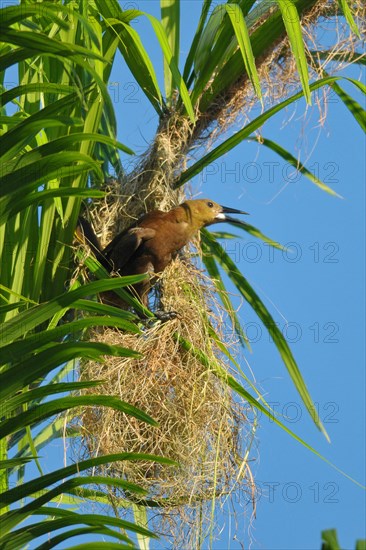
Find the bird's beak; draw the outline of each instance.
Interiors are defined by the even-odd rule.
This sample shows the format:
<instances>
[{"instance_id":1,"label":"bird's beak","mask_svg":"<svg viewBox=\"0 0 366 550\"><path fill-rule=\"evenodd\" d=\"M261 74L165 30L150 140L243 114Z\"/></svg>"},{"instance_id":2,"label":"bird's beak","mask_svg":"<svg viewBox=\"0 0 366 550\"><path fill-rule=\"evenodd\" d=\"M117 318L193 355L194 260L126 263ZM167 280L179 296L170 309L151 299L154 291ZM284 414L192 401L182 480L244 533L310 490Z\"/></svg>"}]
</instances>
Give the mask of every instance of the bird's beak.
<instances>
[{"instance_id":1,"label":"bird's beak","mask_svg":"<svg viewBox=\"0 0 366 550\"><path fill-rule=\"evenodd\" d=\"M247 212L232 208L223 206L221 206L222 210L221 212L217 214L215 218L215 222L227 222L241 225L243 222L240 220L231 217L226 215L227 214L239 214L248 215L248 213Z\"/></svg>"}]
</instances>

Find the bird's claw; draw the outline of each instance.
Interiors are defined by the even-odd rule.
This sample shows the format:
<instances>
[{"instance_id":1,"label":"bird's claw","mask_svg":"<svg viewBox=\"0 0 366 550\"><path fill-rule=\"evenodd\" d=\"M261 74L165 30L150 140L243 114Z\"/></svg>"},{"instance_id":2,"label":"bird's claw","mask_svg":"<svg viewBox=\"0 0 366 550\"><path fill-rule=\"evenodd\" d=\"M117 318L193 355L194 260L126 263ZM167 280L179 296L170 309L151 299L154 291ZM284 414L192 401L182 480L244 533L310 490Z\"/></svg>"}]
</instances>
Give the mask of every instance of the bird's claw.
<instances>
[{"instance_id":1,"label":"bird's claw","mask_svg":"<svg viewBox=\"0 0 366 550\"><path fill-rule=\"evenodd\" d=\"M162 322L165 322L174 319L178 316L178 313L174 311L170 311L158 310L154 312L156 318Z\"/></svg>"}]
</instances>

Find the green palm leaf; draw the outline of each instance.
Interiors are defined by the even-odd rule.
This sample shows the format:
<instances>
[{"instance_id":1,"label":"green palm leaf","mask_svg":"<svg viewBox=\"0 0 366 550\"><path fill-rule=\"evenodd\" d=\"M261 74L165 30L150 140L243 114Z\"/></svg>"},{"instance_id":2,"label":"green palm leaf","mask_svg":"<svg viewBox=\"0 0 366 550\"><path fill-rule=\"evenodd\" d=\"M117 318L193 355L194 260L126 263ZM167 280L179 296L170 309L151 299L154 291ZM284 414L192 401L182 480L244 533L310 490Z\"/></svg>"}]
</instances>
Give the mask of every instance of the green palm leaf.
<instances>
[{"instance_id":1,"label":"green palm leaf","mask_svg":"<svg viewBox=\"0 0 366 550\"><path fill-rule=\"evenodd\" d=\"M302 32L299 15L298 14L295 3L290 0L277 0L278 5L279 5L284 23L291 46L296 62L303 90L307 103L311 104L311 97L309 85L309 78Z\"/></svg>"},{"instance_id":2,"label":"green palm leaf","mask_svg":"<svg viewBox=\"0 0 366 550\"><path fill-rule=\"evenodd\" d=\"M238 4L231 3L226 5L226 10L230 18L242 55L245 69L252 83L256 93L259 98L262 97L259 78L252 49L248 29L242 12Z\"/></svg>"},{"instance_id":3,"label":"green palm leaf","mask_svg":"<svg viewBox=\"0 0 366 550\"><path fill-rule=\"evenodd\" d=\"M353 17L352 12L347 0L338 0L338 2L350 27L355 34L360 38L361 38L360 32L357 26Z\"/></svg>"},{"instance_id":4,"label":"green palm leaf","mask_svg":"<svg viewBox=\"0 0 366 550\"><path fill-rule=\"evenodd\" d=\"M60 481L65 478L72 476L76 474L105 464L109 464L114 462L130 460L134 461L143 460L161 463L162 464L175 465L174 461L159 456L139 453L118 453L97 457L82 461L60 469L27 482L18 487L15 487L2 494L0 504L1 509L21 499L26 498ZM13 523L17 515L17 512L10 512L8 518L15 518L8 521ZM10 526L2 524L3 533L7 530Z\"/></svg>"},{"instance_id":5,"label":"green palm leaf","mask_svg":"<svg viewBox=\"0 0 366 550\"><path fill-rule=\"evenodd\" d=\"M179 58L180 26L180 0L160 0L161 14L161 23L164 29L174 61L177 67L179 64ZM169 64L165 58L164 61L164 69L165 95L171 103L173 92L173 79Z\"/></svg>"},{"instance_id":6,"label":"green palm leaf","mask_svg":"<svg viewBox=\"0 0 366 550\"><path fill-rule=\"evenodd\" d=\"M309 170L297 159L288 151L281 146L277 143L272 140L266 139L268 138L261 137L259 143L270 149L284 159L287 163L295 168L298 172L303 174L312 182L316 185L322 190L325 191L331 195L341 198L338 194L318 178ZM248 140L255 141L259 142L254 138L248 138Z\"/></svg>"},{"instance_id":7,"label":"green palm leaf","mask_svg":"<svg viewBox=\"0 0 366 550\"><path fill-rule=\"evenodd\" d=\"M81 546L87 549L91 546L95 548L105 548L107 550L115 546L116 550L130 550L133 548L131 539L129 539L124 535L120 534L118 531L106 528L102 528L96 525L97 526L93 526L74 529L69 529L68 531L49 538L48 541L38 546L36 550L49 550L52 548L59 548L61 544L71 538L86 535L98 534L103 536L108 536L124 542L129 542L129 544L106 542L101 541L97 543L86 543L75 546L80 548ZM67 520L66 521L66 526L69 527Z\"/></svg>"},{"instance_id":8,"label":"green palm leaf","mask_svg":"<svg viewBox=\"0 0 366 550\"><path fill-rule=\"evenodd\" d=\"M308 411L315 424L329 441L329 437L319 417L302 376L290 349L286 341L269 312L259 297L241 273L235 264L221 246L221 245L214 240L206 230L203 235L203 237L208 249L225 271L243 297L251 306L263 323L269 332L292 379L294 384Z\"/></svg>"},{"instance_id":9,"label":"green palm leaf","mask_svg":"<svg viewBox=\"0 0 366 550\"><path fill-rule=\"evenodd\" d=\"M36 422L40 422L52 416L77 407L84 406L101 406L110 407L120 412L133 416L138 419L153 425L157 425L155 421L148 415L142 411L125 402L121 401L117 398L108 396L95 394L95 395L74 396L62 398L55 400L33 407L27 411L19 414L15 417L3 421L0 430L0 438L3 438L26 426L30 426Z\"/></svg>"},{"instance_id":10,"label":"green palm leaf","mask_svg":"<svg viewBox=\"0 0 366 550\"><path fill-rule=\"evenodd\" d=\"M303 97L304 93L300 92L269 109L264 113L254 119L242 129L227 139L222 143L207 154L181 174L174 184L174 188L178 188L198 174L207 166L228 152L250 136L255 131L276 114L292 103ZM325 85L331 85L342 77L326 77L310 85L310 90L313 91ZM356 81L351 82L356 86Z\"/></svg>"},{"instance_id":11,"label":"green palm leaf","mask_svg":"<svg viewBox=\"0 0 366 550\"><path fill-rule=\"evenodd\" d=\"M25 333L33 329L56 314L62 309L77 305L77 301L81 298L108 290L116 290L124 286L132 285L145 279L146 275L135 275L129 276L97 281L87 284L81 287L63 294L46 303L35 306L19 314L14 318L3 324L2 345L9 343L20 337Z\"/></svg>"}]
</instances>

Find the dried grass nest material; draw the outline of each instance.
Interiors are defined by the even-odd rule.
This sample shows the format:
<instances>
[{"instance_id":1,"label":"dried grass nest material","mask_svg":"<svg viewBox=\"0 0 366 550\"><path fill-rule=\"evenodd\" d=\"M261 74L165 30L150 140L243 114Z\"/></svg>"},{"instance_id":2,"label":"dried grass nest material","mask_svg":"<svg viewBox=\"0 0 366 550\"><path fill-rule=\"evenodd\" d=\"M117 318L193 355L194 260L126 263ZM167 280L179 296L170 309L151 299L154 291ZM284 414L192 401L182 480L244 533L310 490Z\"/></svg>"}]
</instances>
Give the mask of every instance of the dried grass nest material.
<instances>
[{"instance_id":1,"label":"dried grass nest material","mask_svg":"<svg viewBox=\"0 0 366 550\"><path fill-rule=\"evenodd\" d=\"M145 329L142 334L129 334L110 329L96 328L91 335L93 339L134 349L142 354L142 359L107 357L105 363L90 361L81 363L80 379L102 379L107 381L98 388L99 392L115 396L145 411L159 423L159 427L152 427L132 417L107 408L88 408L81 414L86 451L91 455L125 452L134 452L161 455L177 461L180 466L168 466L145 461L126 461L113 464L109 473L139 484L149 491L149 497L168 499L170 504L207 499L230 492L240 476L246 477L247 465L243 462L248 440L245 436L252 428L246 417L243 404L239 405L224 380L219 378L206 366L179 344L175 335L179 334L228 371L221 353L209 333L207 303L211 308L210 321L218 332L224 328L217 306L212 300L212 291L200 271L178 258L163 274L161 297L166 310L174 309L180 315L177 319Z\"/></svg>"}]
</instances>

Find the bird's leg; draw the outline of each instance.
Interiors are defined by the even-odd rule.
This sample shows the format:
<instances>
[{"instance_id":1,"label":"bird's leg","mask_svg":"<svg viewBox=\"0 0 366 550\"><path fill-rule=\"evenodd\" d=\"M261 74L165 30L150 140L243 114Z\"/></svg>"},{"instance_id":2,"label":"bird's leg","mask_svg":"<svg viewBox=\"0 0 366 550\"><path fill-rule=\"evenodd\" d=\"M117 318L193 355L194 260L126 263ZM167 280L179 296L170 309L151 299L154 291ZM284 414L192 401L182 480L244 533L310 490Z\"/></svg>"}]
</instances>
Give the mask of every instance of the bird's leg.
<instances>
[{"instance_id":1,"label":"bird's leg","mask_svg":"<svg viewBox=\"0 0 366 550\"><path fill-rule=\"evenodd\" d=\"M153 312L156 318L162 322L165 322L173 319L177 317L178 313L174 311L164 311L163 306L161 299L162 291L162 283L161 279L158 279L153 288L155 295L155 306Z\"/></svg>"}]
</instances>

